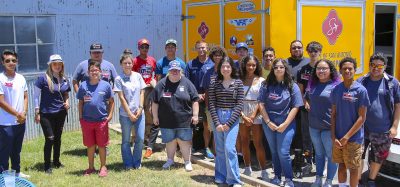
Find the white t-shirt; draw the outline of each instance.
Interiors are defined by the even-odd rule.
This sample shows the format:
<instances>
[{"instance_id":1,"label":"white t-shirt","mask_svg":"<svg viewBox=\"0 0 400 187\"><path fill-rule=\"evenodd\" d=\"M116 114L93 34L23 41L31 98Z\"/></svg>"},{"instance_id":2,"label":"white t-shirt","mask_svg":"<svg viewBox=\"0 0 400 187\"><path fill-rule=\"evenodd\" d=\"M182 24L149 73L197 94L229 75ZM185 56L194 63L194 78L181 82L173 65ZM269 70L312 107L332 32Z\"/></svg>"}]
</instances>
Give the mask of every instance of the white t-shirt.
<instances>
[{"instance_id":1,"label":"white t-shirt","mask_svg":"<svg viewBox=\"0 0 400 187\"><path fill-rule=\"evenodd\" d=\"M114 91L118 92L122 91L125 99L131 112L135 112L138 108L140 104L140 91L146 87L146 85L140 73L134 72L132 72L130 76L126 76L124 73L122 76L118 76L115 80L115 84ZM129 117L128 116L123 107L121 103L120 110L120 115L127 117Z\"/></svg>"},{"instance_id":2,"label":"white t-shirt","mask_svg":"<svg viewBox=\"0 0 400 187\"><path fill-rule=\"evenodd\" d=\"M3 95L4 97L5 102L7 103L18 112L23 112L24 110L24 92L28 90L25 78L21 75L17 73L16 74L13 78L8 78L4 73L0 73L0 95ZM0 125L9 126L13 125L17 125L17 118L11 114L7 112L2 108L0 108Z\"/></svg>"}]
</instances>

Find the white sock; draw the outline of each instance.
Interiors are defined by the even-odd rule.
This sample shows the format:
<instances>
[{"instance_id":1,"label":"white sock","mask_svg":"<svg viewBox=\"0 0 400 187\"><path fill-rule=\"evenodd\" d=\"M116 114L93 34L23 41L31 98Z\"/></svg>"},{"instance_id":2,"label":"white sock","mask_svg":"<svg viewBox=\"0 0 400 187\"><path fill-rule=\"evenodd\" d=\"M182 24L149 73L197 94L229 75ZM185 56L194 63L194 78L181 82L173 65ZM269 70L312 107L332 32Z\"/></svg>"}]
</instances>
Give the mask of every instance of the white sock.
<instances>
[{"instance_id":1,"label":"white sock","mask_svg":"<svg viewBox=\"0 0 400 187\"><path fill-rule=\"evenodd\" d=\"M341 187L347 187L347 184L345 183L339 183L338 186Z\"/></svg>"}]
</instances>

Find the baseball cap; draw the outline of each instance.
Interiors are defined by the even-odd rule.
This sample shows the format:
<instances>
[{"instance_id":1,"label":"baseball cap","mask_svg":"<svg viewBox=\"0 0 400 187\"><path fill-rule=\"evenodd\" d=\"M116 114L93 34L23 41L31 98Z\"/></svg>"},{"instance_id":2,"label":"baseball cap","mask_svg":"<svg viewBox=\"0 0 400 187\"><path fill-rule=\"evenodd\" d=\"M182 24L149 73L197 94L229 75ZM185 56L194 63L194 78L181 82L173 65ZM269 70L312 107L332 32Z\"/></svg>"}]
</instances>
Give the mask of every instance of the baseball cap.
<instances>
[{"instance_id":1,"label":"baseball cap","mask_svg":"<svg viewBox=\"0 0 400 187\"><path fill-rule=\"evenodd\" d=\"M60 55L56 54L54 54L50 56L49 59L49 60L47 64L49 65L54 62L63 62L63 61Z\"/></svg>"},{"instance_id":2,"label":"baseball cap","mask_svg":"<svg viewBox=\"0 0 400 187\"><path fill-rule=\"evenodd\" d=\"M236 45L236 50L238 50L240 48L246 48L244 49L248 50L248 45L246 43L242 42L241 42Z\"/></svg>"},{"instance_id":3,"label":"baseball cap","mask_svg":"<svg viewBox=\"0 0 400 187\"><path fill-rule=\"evenodd\" d=\"M138 43L138 47L139 47L144 44L146 44L150 46L150 44L149 40L145 39L147 38L143 38L139 40Z\"/></svg>"},{"instance_id":4,"label":"baseball cap","mask_svg":"<svg viewBox=\"0 0 400 187\"><path fill-rule=\"evenodd\" d=\"M173 69L180 70L181 70L181 67L179 62L175 60L174 60L169 63L169 67L168 71L175 70Z\"/></svg>"},{"instance_id":5,"label":"baseball cap","mask_svg":"<svg viewBox=\"0 0 400 187\"><path fill-rule=\"evenodd\" d=\"M90 47L90 52L103 52L103 48L101 44L99 43L93 43Z\"/></svg>"},{"instance_id":6,"label":"baseball cap","mask_svg":"<svg viewBox=\"0 0 400 187\"><path fill-rule=\"evenodd\" d=\"M169 38L171 39L166 40L165 45L171 44L175 44L173 45L177 46L177 41L175 39Z\"/></svg>"},{"instance_id":7,"label":"baseball cap","mask_svg":"<svg viewBox=\"0 0 400 187\"><path fill-rule=\"evenodd\" d=\"M128 48L126 48L125 50L124 48L123 54L133 54L132 50Z\"/></svg>"}]
</instances>

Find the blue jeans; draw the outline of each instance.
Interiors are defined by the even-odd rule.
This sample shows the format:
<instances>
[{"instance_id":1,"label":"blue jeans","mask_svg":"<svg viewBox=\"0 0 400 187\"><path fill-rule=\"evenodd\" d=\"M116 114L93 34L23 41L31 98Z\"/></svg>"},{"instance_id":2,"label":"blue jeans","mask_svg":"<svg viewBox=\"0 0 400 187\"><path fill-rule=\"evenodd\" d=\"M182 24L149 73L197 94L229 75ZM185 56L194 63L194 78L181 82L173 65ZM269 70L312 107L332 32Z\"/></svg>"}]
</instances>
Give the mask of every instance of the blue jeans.
<instances>
[{"instance_id":1,"label":"blue jeans","mask_svg":"<svg viewBox=\"0 0 400 187\"><path fill-rule=\"evenodd\" d=\"M280 179L282 175L282 168L286 179L293 179L292 162L290 156L290 148L295 132L295 128L296 126L294 122L288 126L282 134L276 131L272 131L263 120L263 129L269 145L272 157L273 166L274 170L275 176Z\"/></svg>"},{"instance_id":2,"label":"blue jeans","mask_svg":"<svg viewBox=\"0 0 400 187\"><path fill-rule=\"evenodd\" d=\"M16 170L16 173L20 173L20 153L22 149L23 140L26 126L25 123L23 124L14 125L10 126L6 126L0 125L0 173L5 170L9 170L9 159L11 159L11 169Z\"/></svg>"},{"instance_id":3,"label":"blue jeans","mask_svg":"<svg viewBox=\"0 0 400 187\"><path fill-rule=\"evenodd\" d=\"M212 125L213 129L215 144L216 148L215 171L215 181L218 183L227 183L228 185L239 184L243 184L240 180L239 166L236 149L235 147L236 141L238 135L239 127L239 121L237 120L231 127L228 132L220 132L215 130L215 125ZM221 124L223 124L227 122L232 114L232 110L224 109L217 109L218 118Z\"/></svg>"},{"instance_id":4,"label":"blue jeans","mask_svg":"<svg viewBox=\"0 0 400 187\"><path fill-rule=\"evenodd\" d=\"M331 131L329 130L323 130L317 129L310 127L309 130L314 147L315 151L316 171L316 175L319 176L323 176L323 172L325 167L325 161L327 157L327 179L333 179L336 173L338 165L336 163L332 162L332 146Z\"/></svg>"},{"instance_id":5,"label":"blue jeans","mask_svg":"<svg viewBox=\"0 0 400 187\"><path fill-rule=\"evenodd\" d=\"M145 117L143 112L142 115L138 118L136 122L132 122L129 118L130 117L121 116L120 114L120 121L122 133L122 137L121 152L124 165L127 168L138 168L141 166L142 154L142 150L144 146L143 141L144 143L145 121ZM134 128L136 133L134 148L133 154L130 147L131 136L131 132L132 128Z\"/></svg>"}]
</instances>

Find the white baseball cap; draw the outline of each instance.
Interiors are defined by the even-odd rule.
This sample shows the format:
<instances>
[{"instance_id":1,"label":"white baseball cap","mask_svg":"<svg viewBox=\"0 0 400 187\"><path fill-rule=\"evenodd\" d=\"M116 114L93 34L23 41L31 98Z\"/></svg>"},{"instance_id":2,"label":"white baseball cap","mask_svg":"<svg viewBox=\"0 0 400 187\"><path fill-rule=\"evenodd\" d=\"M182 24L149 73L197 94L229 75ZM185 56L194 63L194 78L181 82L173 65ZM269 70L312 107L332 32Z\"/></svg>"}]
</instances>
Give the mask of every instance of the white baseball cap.
<instances>
[{"instance_id":1,"label":"white baseball cap","mask_svg":"<svg viewBox=\"0 0 400 187\"><path fill-rule=\"evenodd\" d=\"M49 65L54 62L63 62L63 61L60 55L56 54L54 54L49 57L48 65Z\"/></svg>"}]
</instances>

